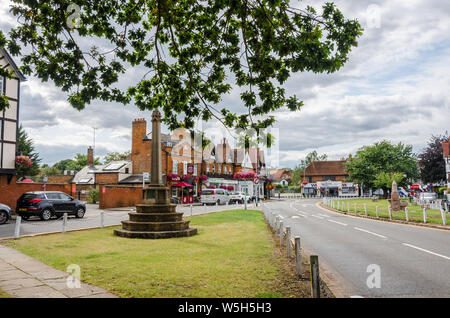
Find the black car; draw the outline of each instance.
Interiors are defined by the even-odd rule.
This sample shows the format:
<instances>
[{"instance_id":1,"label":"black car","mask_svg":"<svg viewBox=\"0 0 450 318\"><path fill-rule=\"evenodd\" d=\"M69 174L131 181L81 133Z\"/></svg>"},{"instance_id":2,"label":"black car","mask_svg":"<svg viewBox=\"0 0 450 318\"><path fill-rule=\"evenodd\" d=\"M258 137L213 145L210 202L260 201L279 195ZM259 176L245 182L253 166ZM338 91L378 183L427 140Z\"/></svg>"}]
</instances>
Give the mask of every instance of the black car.
<instances>
[{"instance_id":1,"label":"black car","mask_svg":"<svg viewBox=\"0 0 450 318\"><path fill-rule=\"evenodd\" d=\"M9 206L0 203L0 224L4 224L5 223L9 220L11 219L12 215L12 210Z\"/></svg>"},{"instance_id":2,"label":"black car","mask_svg":"<svg viewBox=\"0 0 450 318\"><path fill-rule=\"evenodd\" d=\"M61 217L65 212L69 215L74 215L78 218L83 218L86 210L86 207L84 202L77 200L63 192L51 191L37 191L35 192L27 192L20 197L17 202L16 213L22 217L22 219L26 220L31 216L38 216L43 220L49 220L52 216Z\"/></svg>"}]
</instances>

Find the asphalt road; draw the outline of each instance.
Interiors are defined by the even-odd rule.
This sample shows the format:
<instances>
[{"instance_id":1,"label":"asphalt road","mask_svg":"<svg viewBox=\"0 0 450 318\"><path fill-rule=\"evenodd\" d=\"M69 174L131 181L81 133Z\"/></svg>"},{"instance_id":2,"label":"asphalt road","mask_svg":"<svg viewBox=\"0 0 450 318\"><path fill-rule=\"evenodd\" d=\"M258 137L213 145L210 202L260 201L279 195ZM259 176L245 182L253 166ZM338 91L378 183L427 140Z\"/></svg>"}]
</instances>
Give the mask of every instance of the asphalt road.
<instances>
[{"instance_id":1,"label":"asphalt road","mask_svg":"<svg viewBox=\"0 0 450 318\"><path fill-rule=\"evenodd\" d=\"M63 218L57 219L53 218L48 221L42 221L37 217L33 217L26 221L21 220L20 235L39 234L51 232L62 232ZM73 216L68 216L66 231L98 227L101 225L101 211L103 210L98 209L98 205L88 204L84 218L78 219ZM109 209L104 210L104 226L120 225L122 220L129 220L128 213L134 211L134 207ZM192 206L192 215L196 215L215 212L232 209L244 208L244 205L236 204L224 205ZM15 226L15 220L10 220L9 222L0 226L0 238L9 238L14 236ZM191 210L189 205L177 205L177 212L183 212L185 216L191 216ZM250 203L247 208L255 207L254 203Z\"/></svg>"},{"instance_id":2,"label":"asphalt road","mask_svg":"<svg viewBox=\"0 0 450 318\"><path fill-rule=\"evenodd\" d=\"M319 200L285 200L266 203L263 208L282 216L283 226L291 226L292 235L301 236L301 244L308 253L318 255L320 264L331 279L332 287L343 297L359 296L366 297L450 297L450 231L398 224L354 217L327 211L316 206ZM378 280L376 276L378 271L380 275Z\"/></svg>"}]
</instances>

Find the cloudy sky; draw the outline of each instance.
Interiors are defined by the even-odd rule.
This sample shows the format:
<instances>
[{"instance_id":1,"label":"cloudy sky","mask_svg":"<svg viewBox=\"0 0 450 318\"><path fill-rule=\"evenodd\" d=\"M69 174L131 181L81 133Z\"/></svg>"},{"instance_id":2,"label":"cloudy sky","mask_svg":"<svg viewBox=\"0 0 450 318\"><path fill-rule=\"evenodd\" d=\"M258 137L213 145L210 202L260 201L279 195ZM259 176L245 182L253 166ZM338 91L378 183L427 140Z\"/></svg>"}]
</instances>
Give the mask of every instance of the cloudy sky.
<instances>
[{"instance_id":1,"label":"cloudy sky","mask_svg":"<svg viewBox=\"0 0 450 318\"><path fill-rule=\"evenodd\" d=\"M385 139L395 142L402 142L413 145L416 152L420 152L425 146L431 135L439 135L450 129L450 2L446 0L388 0L384 1L340 0L334 2L347 18L357 18L365 30L357 48L351 53L349 62L339 72L329 75L324 74L302 73L295 74L285 85L286 91L304 99L305 107L297 113L282 111L276 113L279 138L276 146L279 150L279 166L293 167L309 152L313 150L327 154L332 159L338 159L356 151L360 147ZM77 153L85 153L88 146L93 144L93 127L96 127L96 155L101 156L113 151L128 151L131 147L131 121L140 117L150 118L150 113L139 111L134 105L127 106L97 102L90 105L82 112L72 109L66 101L67 96L51 83L41 83L38 78L29 77L22 87L20 121L32 138L44 162L52 164L60 160L73 157ZM8 11L10 0L0 0L0 30L7 31L16 23ZM221 133L227 134L217 123L210 122L202 126L218 140ZM235 89L222 100L224 104L240 106L239 91ZM310 3L316 8L319 1L291 2L300 8Z\"/></svg>"}]
</instances>

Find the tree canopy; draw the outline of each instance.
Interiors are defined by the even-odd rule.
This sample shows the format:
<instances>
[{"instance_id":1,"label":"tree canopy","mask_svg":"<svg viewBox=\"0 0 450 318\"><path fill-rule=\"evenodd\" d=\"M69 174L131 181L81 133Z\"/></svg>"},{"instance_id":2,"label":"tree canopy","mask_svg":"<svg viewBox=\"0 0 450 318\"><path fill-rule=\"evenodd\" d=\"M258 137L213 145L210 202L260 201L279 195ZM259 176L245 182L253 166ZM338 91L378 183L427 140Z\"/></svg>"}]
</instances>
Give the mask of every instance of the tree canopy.
<instances>
[{"instance_id":1,"label":"tree canopy","mask_svg":"<svg viewBox=\"0 0 450 318\"><path fill-rule=\"evenodd\" d=\"M442 143L448 141L449 136L447 132L440 136L432 136L429 141L427 147L418 155L419 161L418 160L419 165L420 175L421 180L425 183L439 183L446 180L446 176L445 163L443 155Z\"/></svg>"},{"instance_id":2,"label":"tree canopy","mask_svg":"<svg viewBox=\"0 0 450 318\"><path fill-rule=\"evenodd\" d=\"M95 99L126 104L133 103L142 110L162 109L164 123L172 130L179 127L192 128L196 119L210 120L214 117L228 127L241 128L267 128L276 120L271 113L283 107L293 111L299 110L303 104L299 96L288 96L282 86L293 73L306 71L331 73L340 70L363 31L357 20L346 19L333 3L325 3L319 12L309 6L303 9L292 7L289 0L178 0L108 0L102 1L74 0L43 1L15 0L11 11L20 24L5 35L0 30L0 46L6 46L13 56L22 55L23 74L33 74L43 81L51 80L68 95L68 102L79 111ZM239 88L242 105L239 111L233 112L229 106L219 106L223 95L229 94L236 84ZM134 81L130 74L143 74Z\"/></svg>"},{"instance_id":3,"label":"tree canopy","mask_svg":"<svg viewBox=\"0 0 450 318\"><path fill-rule=\"evenodd\" d=\"M72 159L65 159L58 162L53 165L53 167L63 172L64 171L66 170L71 171L79 171L84 168L87 164L87 155L83 154L76 154L76 156ZM100 165L101 164L100 160L97 156L94 161L95 166L96 165Z\"/></svg>"},{"instance_id":4,"label":"tree canopy","mask_svg":"<svg viewBox=\"0 0 450 318\"><path fill-rule=\"evenodd\" d=\"M364 185L364 188L373 188L381 185L385 182L387 188L388 178L398 178L399 173L402 177L402 181L397 185L405 186L411 181L418 177L417 161L416 156L412 151L412 146L401 143L395 145L387 141L382 141L369 146L364 146L358 150L355 156L349 158L346 163L346 167L350 179ZM389 181L392 183L392 179Z\"/></svg>"},{"instance_id":5,"label":"tree canopy","mask_svg":"<svg viewBox=\"0 0 450 318\"><path fill-rule=\"evenodd\" d=\"M113 161L120 161L127 160L131 153L131 151L127 151L122 153L117 152L113 152L106 154L103 160L104 164L107 164Z\"/></svg>"},{"instance_id":6,"label":"tree canopy","mask_svg":"<svg viewBox=\"0 0 450 318\"><path fill-rule=\"evenodd\" d=\"M40 170L39 164L41 159L35 149L32 139L28 135L24 129L22 125L20 125L18 131L17 154L21 156L28 156L32 162L32 166L17 165L17 176L19 177L30 176L34 176L38 174Z\"/></svg>"},{"instance_id":7,"label":"tree canopy","mask_svg":"<svg viewBox=\"0 0 450 318\"><path fill-rule=\"evenodd\" d=\"M311 162L316 161L323 161L327 160L328 156L325 154L319 155L316 150L314 150L306 155L305 159L302 159L299 164L295 167L292 173L292 177L291 182L295 185L299 185L302 180L303 180L303 176L304 170L308 167Z\"/></svg>"}]
</instances>

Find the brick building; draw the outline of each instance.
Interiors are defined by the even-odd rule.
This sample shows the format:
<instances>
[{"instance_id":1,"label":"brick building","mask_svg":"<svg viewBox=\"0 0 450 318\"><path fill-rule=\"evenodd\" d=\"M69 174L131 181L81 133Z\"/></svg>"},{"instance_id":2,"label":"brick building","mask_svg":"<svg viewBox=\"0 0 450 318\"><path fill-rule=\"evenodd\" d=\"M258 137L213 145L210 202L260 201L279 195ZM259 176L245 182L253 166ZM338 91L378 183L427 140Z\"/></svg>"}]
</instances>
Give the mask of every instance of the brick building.
<instances>
[{"instance_id":1,"label":"brick building","mask_svg":"<svg viewBox=\"0 0 450 318\"><path fill-rule=\"evenodd\" d=\"M280 184L284 186L287 186L290 181L292 177L292 172L288 169L278 169L270 171L270 174L273 180L273 183L276 184Z\"/></svg>"},{"instance_id":2,"label":"brick building","mask_svg":"<svg viewBox=\"0 0 450 318\"><path fill-rule=\"evenodd\" d=\"M450 188L450 137L448 141L449 142L446 142L442 143L443 151L443 155L445 163L447 187Z\"/></svg>"},{"instance_id":3,"label":"brick building","mask_svg":"<svg viewBox=\"0 0 450 318\"><path fill-rule=\"evenodd\" d=\"M346 180L349 176L345 168L346 159L340 159L342 160L330 161L313 161L305 170L302 185L302 192L307 196L357 196L358 192L358 185L351 182L347 182Z\"/></svg>"}]
</instances>

